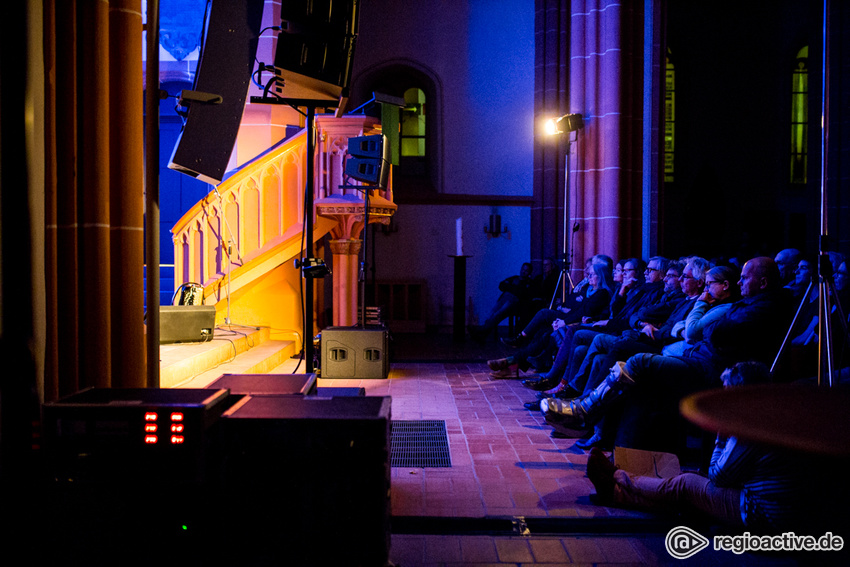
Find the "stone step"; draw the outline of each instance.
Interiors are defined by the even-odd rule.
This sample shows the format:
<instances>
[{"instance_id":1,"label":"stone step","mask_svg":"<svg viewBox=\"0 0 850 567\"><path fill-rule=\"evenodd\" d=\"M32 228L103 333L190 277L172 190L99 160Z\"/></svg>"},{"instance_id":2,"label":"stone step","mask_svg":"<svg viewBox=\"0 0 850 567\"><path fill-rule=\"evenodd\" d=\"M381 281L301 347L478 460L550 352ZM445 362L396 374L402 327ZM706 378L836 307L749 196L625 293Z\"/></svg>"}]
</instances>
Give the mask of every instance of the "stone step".
<instances>
[{"instance_id":1,"label":"stone step","mask_svg":"<svg viewBox=\"0 0 850 567\"><path fill-rule=\"evenodd\" d=\"M244 327L216 327L211 341L200 343L165 344L160 346L160 387L175 387L221 365L229 363L242 354L263 344L269 340L270 330L266 328Z\"/></svg>"},{"instance_id":2,"label":"stone step","mask_svg":"<svg viewBox=\"0 0 850 567\"><path fill-rule=\"evenodd\" d=\"M294 353L295 345L294 341L269 340L250 349L225 362L200 373L185 381L176 385L176 387L187 388L203 388L216 380L224 374L266 374L278 367Z\"/></svg>"}]
</instances>

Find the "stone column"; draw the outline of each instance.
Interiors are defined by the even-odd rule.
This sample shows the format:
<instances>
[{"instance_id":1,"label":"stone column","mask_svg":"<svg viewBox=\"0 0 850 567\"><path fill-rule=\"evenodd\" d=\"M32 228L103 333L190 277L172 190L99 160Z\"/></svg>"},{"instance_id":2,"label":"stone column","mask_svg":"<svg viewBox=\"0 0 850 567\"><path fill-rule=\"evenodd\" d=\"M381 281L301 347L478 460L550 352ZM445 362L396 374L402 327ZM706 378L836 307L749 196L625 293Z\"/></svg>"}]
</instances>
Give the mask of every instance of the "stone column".
<instances>
[{"instance_id":1,"label":"stone column","mask_svg":"<svg viewBox=\"0 0 850 567\"><path fill-rule=\"evenodd\" d=\"M330 248L333 255L333 326L351 326L357 323L358 293L360 289L358 277L359 255L361 248L362 241L356 238L330 240Z\"/></svg>"}]
</instances>

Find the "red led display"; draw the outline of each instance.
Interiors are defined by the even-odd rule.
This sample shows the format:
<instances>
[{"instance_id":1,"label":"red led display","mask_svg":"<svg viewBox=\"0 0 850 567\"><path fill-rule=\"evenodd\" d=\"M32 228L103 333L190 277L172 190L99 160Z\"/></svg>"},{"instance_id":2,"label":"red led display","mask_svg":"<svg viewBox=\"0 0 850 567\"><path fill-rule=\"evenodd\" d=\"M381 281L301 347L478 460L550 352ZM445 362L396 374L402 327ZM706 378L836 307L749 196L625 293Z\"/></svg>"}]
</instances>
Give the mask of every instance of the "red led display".
<instances>
[{"instance_id":1,"label":"red led display","mask_svg":"<svg viewBox=\"0 0 850 567\"><path fill-rule=\"evenodd\" d=\"M148 432L156 432L158 428L157 424L153 423L149 423L145 424L145 431Z\"/></svg>"},{"instance_id":2,"label":"red led display","mask_svg":"<svg viewBox=\"0 0 850 567\"><path fill-rule=\"evenodd\" d=\"M158 418L158 414L155 412L146 412L144 416L145 421L156 421Z\"/></svg>"},{"instance_id":3,"label":"red led display","mask_svg":"<svg viewBox=\"0 0 850 567\"><path fill-rule=\"evenodd\" d=\"M145 443L148 444L156 444L159 438L155 435L146 435L145 438Z\"/></svg>"},{"instance_id":4,"label":"red led display","mask_svg":"<svg viewBox=\"0 0 850 567\"><path fill-rule=\"evenodd\" d=\"M175 412L171 414L171 421L175 422L182 421L183 421L184 415L182 412Z\"/></svg>"},{"instance_id":5,"label":"red led display","mask_svg":"<svg viewBox=\"0 0 850 567\"><path fill-rule=\"evenodd\" d=\"M184 425L182 424L172 424L171 427L171 432L176 433L182 433L184 429Z\"/></svg>"},{"instance_id":6,"label":"red led display","mask_svg":"<svg viewBox=\"0 0 850 567\"><path fill-rule=\"evenodd\" d=\"M174 444L180 444L184 443L184 437L179 435L172 435L171 438L171 443Z\"/></svg>"}]
</instances>

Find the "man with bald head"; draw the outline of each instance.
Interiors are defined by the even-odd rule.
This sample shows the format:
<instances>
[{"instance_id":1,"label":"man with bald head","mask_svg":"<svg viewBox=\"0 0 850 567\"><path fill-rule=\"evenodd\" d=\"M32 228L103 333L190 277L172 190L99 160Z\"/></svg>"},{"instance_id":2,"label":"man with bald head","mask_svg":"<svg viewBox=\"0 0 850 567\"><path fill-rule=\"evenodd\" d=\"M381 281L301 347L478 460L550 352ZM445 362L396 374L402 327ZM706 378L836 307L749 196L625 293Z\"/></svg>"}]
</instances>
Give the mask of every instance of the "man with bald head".
<instances>
[{"instance_id":1,"label":"man with bald head","mask_svg":"<svg viewBox=\"0 0 850 567\"><path fill-rule=\"evenodd\" d=\"M709 324L703 331L703 339L685 351L682 357L670 357L653 354L639 354L613 366L609 375L595 390L572 400L543 400L541 407L548 421L563 433L580 436L604 416L615 401L634 399L639 394L640 403L651 408L650 413L677 416L679 400L694 392L719 386L722 371L741 361L753 360L769 363L776 354L793 315L793 304L787 290L782 287L778 265L770 257L757 257L745 263L738 283L743 298L732 305L725 316ZM640 439L639 423L630 423L628 428L631 439ZM648 449L654 440L643 440L622 445Z\"/></svg>"}]
</instances>

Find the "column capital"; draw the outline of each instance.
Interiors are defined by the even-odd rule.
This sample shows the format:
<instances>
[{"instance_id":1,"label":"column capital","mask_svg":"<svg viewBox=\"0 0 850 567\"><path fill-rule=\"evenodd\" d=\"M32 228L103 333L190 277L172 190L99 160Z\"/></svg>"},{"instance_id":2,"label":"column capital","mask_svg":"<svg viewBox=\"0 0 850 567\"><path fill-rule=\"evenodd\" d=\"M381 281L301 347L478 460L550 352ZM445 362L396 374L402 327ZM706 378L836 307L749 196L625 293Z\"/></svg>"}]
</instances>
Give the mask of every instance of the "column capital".
<instances>
[{"instance_id":1,"label":"column capital","mask_svg":"<svg viewBox=\"0 0 850 567\"><path fill-rule=\"evenodd\" d=\"M360 253L362 242L360 239L338 239L329 241L331 252L335 255L356 255Z\"/></svg>"}]
</instances>

